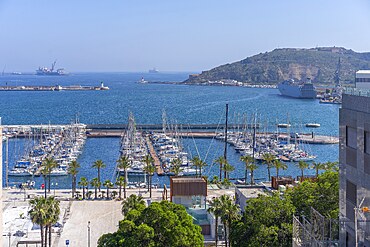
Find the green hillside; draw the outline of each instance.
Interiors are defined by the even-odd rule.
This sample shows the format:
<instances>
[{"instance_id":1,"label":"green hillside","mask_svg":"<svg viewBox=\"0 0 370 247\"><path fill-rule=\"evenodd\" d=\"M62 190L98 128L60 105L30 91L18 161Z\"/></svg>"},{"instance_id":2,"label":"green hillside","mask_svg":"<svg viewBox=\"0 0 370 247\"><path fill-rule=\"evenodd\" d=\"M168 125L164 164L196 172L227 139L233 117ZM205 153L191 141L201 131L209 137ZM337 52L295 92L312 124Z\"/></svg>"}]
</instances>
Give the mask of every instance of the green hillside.
<instances>
[{"instance_id":1,"label":"green hillside","mask_svg":"<svg viewBox=\"0 0 370 247\"><path fill-rule=\"evenodd\" d=\"M360 53L338 47L317 47L319 48L304 49L288 48L276 49L270 52L261 53L233 63L227 64L205 71L198 75L192 75L183 83L203 83L225 79L230 79L243 82L256 83L269 83L274 84L288 79L305 80L309 77L315 83L333 83L338 63L340 57L340 78L341 82L353 82L356 71L362 69L370 69L370 52Z\"/></svg>"}]
</instances>

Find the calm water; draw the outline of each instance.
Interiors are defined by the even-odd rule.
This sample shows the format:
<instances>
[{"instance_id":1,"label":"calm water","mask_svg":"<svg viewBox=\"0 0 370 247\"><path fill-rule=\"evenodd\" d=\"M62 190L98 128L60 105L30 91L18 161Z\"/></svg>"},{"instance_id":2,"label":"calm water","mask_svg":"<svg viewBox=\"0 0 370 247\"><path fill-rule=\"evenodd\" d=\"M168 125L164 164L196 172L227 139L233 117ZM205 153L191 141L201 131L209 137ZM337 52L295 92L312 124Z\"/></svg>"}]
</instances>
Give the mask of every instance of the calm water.
<instances>
[{"instance_id":1,"label":"calm water","mask_svg":"<svg viewBox=\"0 0 370 247\"><path fill-rule=\"evenodd\" d=\"M126 123L130 110L134 114L137 123L162 123L162 111L165 110L170 121L180 123L216 123L223 122L225 103L229 103L230 115L230 122L242 122L243 114L250 118L254 111L258 113L262 122L268 122L270 126L274 126L278 122L291 122L295 132L312 131L301 125L310 122L316 122L321 124L321 128L315 129L315 133L338 136L338 105L321 105L315 100L303 100L281 97L276 89L259 89L232 87L193 86L177 85L141 84L135 83L143 77L150 81L181 81L187 78L188 74L180 73L165 74L129 73L82 73L63 77L44 77L28 75L16 76L0 76L0 85L67 85L97 85L102 81L112 89L108 91L44 92L0 92L0 114L3 124L39 124L52 123L57 124L70 123L78 113L81 122L89 124L98 123ZM119 154L119 138L94 139L87 139L83 152L79 159L82 168L79 176L85 176L91 178L96 177L96 170L90 168L93 162L98 159L102 159L108 166L102 172L102 179L113 179L114 166ZM184 139L184 145L190 154L197 155L197 149L201 157L206 159L210 166L206 169L205 174L211 176L219 173L216 165L211 165L213 160L223 153L223 143L215 140L207 139ZM309 149L318 156L317 161L334 161L338 159L338 145L309 145ZM229 160L236 168L231 177L244 177L243 165L239 160L239 155L229 146ZM12 140L9 144L9 159L10 167L22 152L22 140ZM59 188L70 187L70 177L54 178ZM297 175L298 170L292 162L287 170L281 174ZM255 178L266 178L266 170L263 166L256 171ZM154 182L161 184L168 181L165 177L154 178ZM41 183L41 178L35 178L38 187ZM11 181L19 181L17 178Z\"/></svg>"}]
</instances>

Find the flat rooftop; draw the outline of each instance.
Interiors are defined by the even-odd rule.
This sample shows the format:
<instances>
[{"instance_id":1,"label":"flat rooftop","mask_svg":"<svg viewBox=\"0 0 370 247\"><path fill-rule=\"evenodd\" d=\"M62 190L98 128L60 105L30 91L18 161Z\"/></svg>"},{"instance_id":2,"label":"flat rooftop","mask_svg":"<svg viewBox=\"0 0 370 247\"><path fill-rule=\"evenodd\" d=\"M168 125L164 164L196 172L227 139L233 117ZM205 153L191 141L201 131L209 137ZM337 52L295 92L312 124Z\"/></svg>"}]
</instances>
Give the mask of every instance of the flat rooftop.
<instances>
[{"instance_id":1,"label":"flat rooftop","mask_svg":"<svg viewBox=\"0 0 370 247\"><path fill-rule=\"evenodd\" d=\"M259 194L260 195L268 195L266 191L266 188L262 187L247 187L245 188L237 188L237 190L239 190L241 194L247 198L247 199L252 198L257 198Z\"/></svg>"},{"instance_id":2,"label":"flat rooftop","mask_svg":"<svg viewBox=\"0 0 370 247\"><path fill-rule=\"evenodd\" d=\"M370 74L370 70L360 70L356 72L356 75L366 74Z\"/></svg>"}]
</instances>

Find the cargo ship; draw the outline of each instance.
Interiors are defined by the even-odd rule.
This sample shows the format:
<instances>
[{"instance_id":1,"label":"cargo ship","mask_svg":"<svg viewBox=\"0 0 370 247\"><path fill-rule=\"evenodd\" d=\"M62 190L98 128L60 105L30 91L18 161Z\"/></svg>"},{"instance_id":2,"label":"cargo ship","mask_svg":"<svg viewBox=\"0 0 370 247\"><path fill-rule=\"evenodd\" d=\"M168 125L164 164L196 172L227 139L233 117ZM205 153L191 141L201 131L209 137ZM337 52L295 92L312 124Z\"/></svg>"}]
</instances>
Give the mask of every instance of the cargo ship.
<instances>
[{"instance_id":1,"label":"cargo ship","mask_svg":"<svg viewBox=\"0 0 370 247\"><path fill-rule=\"evenodd\" d=\"M36 71L36 75L44 75L61 76L68 75L63 68L62 68L55 70L55 67L56 61L54 61L51 68L43 67L39 67Z\"/></svg>"},{"instance_id":2,"label":"cargo ship","mask_svg":"<svg viewBox=\"0 0 370 247\"><path fill-rule=\"evenodd\" d=\"M278 88L281 94L281 95L289 97L307 99L315 99L317 94L315 88L309 79L307 83L302 83L296 82L292 79L281 82L281 83L278 84Z\"/></svg>"}]
</instances>

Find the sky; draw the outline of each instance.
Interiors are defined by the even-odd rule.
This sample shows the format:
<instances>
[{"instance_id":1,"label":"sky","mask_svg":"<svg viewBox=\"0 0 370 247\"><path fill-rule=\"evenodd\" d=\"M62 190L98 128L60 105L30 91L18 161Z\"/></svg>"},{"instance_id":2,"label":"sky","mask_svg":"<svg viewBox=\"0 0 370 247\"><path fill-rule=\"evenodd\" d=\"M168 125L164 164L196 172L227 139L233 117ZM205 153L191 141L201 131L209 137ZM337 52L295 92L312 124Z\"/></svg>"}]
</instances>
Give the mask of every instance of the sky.
<instances>
[{"instance_id":1,"label":"sky","mask_svg":"<svg viewBox=\"0 0 370 247\"><path fill-rule=\"evenodd\" d=\"M199 72L227 63L231 63L262 52L270 51L276 48L293 47L309 48L319 46L340 46L360 52L370 51L370 1L363 0L222 0L107 0L0 0L0 68L5 68L5 72L32 72L40 66L50 66L53 61L57 59L57 67L63 67L69 72L133 72L146 71L154 67L162 71L184 71Z\"/></svg>"}]
</instances>

